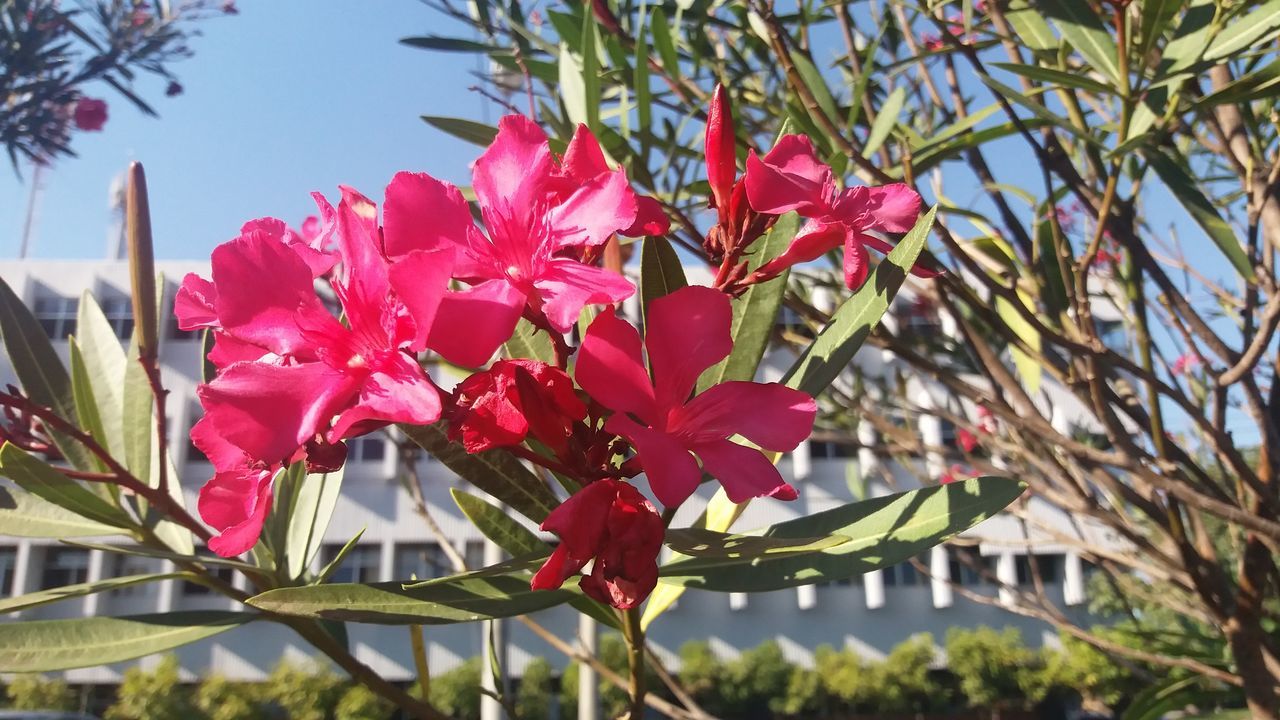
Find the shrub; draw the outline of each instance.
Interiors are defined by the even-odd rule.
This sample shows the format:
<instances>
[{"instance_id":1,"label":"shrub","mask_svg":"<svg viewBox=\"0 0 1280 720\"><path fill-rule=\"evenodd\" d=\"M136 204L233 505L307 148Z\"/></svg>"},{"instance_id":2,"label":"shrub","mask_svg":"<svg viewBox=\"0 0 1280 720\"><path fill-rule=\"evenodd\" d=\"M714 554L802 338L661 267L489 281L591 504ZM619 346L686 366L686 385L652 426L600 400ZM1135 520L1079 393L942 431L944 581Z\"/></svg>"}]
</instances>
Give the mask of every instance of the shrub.
<instances>
[{"instance_id":1,"label":"shrub","mask_svg":"<svg viewBox=\"0 0 1280 720\"><path fill-rule=\"evenodd\" d=\"M430 689L430 702L443 713L459 720L475 720L479 718L481 693L480 688L482 667L480 658L472 658L456 668L431 678Z\"/></svg>"},{"instance_id":2,"label":"shrub","mask_svg":"<svg viewBox=\"0 0 1280 720\"><path fill-rule=\"evenodd\" d=\"M759 646L743 652L739 658L727 664L721 684L727 715L737 718L767 718L770 710L780 710L785 704L785 696L790 678L792 667L785 659L778 644L773 641L767 641Z\"/></svg>"},{"instance_id":3,"label":"shrub","mask_svg":"<svg viewBox=\"0 0 1280 720\"><path fill-rule=\"evenodd\" d=\"M273 668L263 688L263 698L279 707L290 720L326 720L336 704L343 687L341 679L326 666L314 661L298 663L283 659Z\"/></svg>"},{"instance_id":4,"label":"shrub","mask_svg":"<svg viewBox=\"0 0 1280 720\"><path fill-rule=\"evenodd\" d=\"M261 705L259 688L255 684L233 682L219 674L212 674L205 678L195 690L193 702L200 715L207 720L261 720L266 716Z\"/></svg>"},{"instance_id":5,"label":"shrub","mask_svg":"<svg viewBox=\"0 0 1280 720\"><path fill-rule=\"evenodd\" d=\"M915 636L894 647L884 661L870 665L866 674L866 701L873 712L888 713L917 712L933 708L940 695L940 688L930 679L930 668L935 658L935 650L932 636L926 632Z\"/></svg>"},{"instance_id":6,"label":"shrub","mask_svg":"<svg viewBox=\"0 0 1280 720\"><path fill-rule=\"evenodd\" d=\"M1043 698L1051 686L1044 676L1042 656L1024 646L1019 630L1008 626L1001 632L984 626L972 629L953 628L947 632L946 649L949 670L958 678L961 691L972 706L990 708L1034 704Z\"/></svg>"},{"instance_id":7,"label":"shrub","mask_svg":"<svg viewBox=\"0 0 1280 720\"><path fill-rule=\"evenodd\" d=\"M550 709L553 692L554 671L549 661L543 658L536 658L527 664L515 694L516 715L519 720L551 720Z\"/></svg>"},{"instance_id":8,"label":"shrub","mask_svg":"<svg viewBox=\"0 0 1280 720\"><path fill-rule=\"evenodd\" d=\"M379 696L362 684L354 684L347 688L338 702L334 713L336 720L386 720L391 717L395 706L387 700Z\"/></svg>"},{"instance_id":9,"label":"shrub","mask_svg":"<svg viewBox=\"0 0 1280 720\"><path fill-rule=\"evenodd\" d=\"M126 671L118 691L115 703L108 708L105 715L106 720L189 720L193 712L190 693L180 685L179 664L175 656L166 654L151 671L135 666Z\"/></svg>"},{"instance_id":10,"label":"shrub","mask_svg":"<svg viewBox=\"0 0 1280 720\"><path fill-rule=\"evenodd\" d=\"M78 710L77 703L67 684L62 679L52 679L34 674L20 674L13 677L6 689L9 707L18 710L50 710L68 712Z\"/></svg>"}]
</instances>

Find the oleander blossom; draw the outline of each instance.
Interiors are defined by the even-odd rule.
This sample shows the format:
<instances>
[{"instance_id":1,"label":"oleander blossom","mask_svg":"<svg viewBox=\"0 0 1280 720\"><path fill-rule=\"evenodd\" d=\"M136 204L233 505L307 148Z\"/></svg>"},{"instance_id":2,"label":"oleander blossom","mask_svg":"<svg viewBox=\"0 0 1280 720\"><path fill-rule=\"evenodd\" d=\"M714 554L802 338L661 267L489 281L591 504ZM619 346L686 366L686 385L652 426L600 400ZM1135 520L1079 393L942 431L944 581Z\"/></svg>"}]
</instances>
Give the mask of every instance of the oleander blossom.
<instances>
[{"instance_id":1,"label":"oleander blossom","mask_svg":"<svg viewBox=\"0 0 1280 720\"><path fill-rule=\"evenodd\" d=\"M424 174L399 173L388 188L386 208L387 255L398 262L420 251L448 247L458 254L454 277L469 286L447 294L427 345L455 363L470 367L482 365L511 334L521 315L558 332L568 332L586 305L616 303L634 294L634 286L620 274L583 262L616 233L659 233L667 230L666 219L651 198L643 202L631 189L623 170L609 170L597 142L585 128L579 128L561 161L552 156L545 133L531 119L514 114L501 119L495 140L473 165L473 186L485 230L474 225L470 210L457 187ZM416 305L416 282L413 272L402 272L391 281L411 309Z\"/></svg>"},{"instance_id":2,"label":"oleander blossom","mask_svg":"<svg viewBox=\"0 0 1280 720\"><path fill-rule=\"evenodd\" d=\"M846 284L850 289L858 289L869 273L868 247L887 254L893 247L881 235L888 233L904 233L911 229L921 209L921 197L904 184L838 189L831 168L819 160L810 139L801 135L786 135L762 158L753 149L748 156L745 178L746 194L751 207L757 212L778 215L792 211L808 219L782 254L761 266L756 273L765 277L776 275L792 265L817 259L827 252L844 245L843 271ZM937 274L917 266L912 273L925 277Z\"/></svg>"},{"instance_id":3,"label":"oleander blossom","mask_svg":"<svg viewBox=\"0 0 1280 720\"><path fill-rule=\"evenodd\" d=\"M564 454L573 423L584 420L588 409L575 393L572 380L559 368L535 360L498 360L487 370L473 374L455 388L455 402L447 412L450 439L461 441L467 452L476 453L498 447L515 446L531 436L559 455Z\"/></svg>"},{"instance_id":4,"label":"oleander blossom","mask_svg":"<svg viewBox=\"0 0 1280 720\"><path fill-rule=\"evenodd\" d=\"M591 572L580 579L579 586L588 596L619 609L635 608L653 591L658 579L657 559L664 537L664 524L653 505L628 482L611 479L602 479L588 484L551 512L540 528L560 536L561 542L531 580L531 587L536 590L556 589L592 561Z\"/></svg>"},{"instance_id":5,"label":"oleander blossom","mask_svg":"<svg viewBox=\"0 0 1280 720\"><path fill-rule=\"evenodd\" d=\"M106 101L96 98L80 97L75 103L72 113L73 122L76 128L82 131L93 132L101 131L108 119L108 109Z\"/></svg>"},{"instance_id":6,"label":"oleander blossom","mask_svg":"<svg viewBox=\"0 0 1280 720\"><path fill-rule=\"evenodd\" d=\"M731 501L740 502L756 497L796 498L796 490L784 481L774 464L759 450L728 439L737 434L767 450L791 451L810 434L817 408L812 396L779 384L733 381L717 384L691 398L701 372L728 356L732 348L730 299L722 293L706 287L687 287L653 301L647 319L645 341L652 381L642 359L640 334L609 307L590 325L580 349L575 372L577 383L595 400L613 411L604 429L623 437L633 446L655 496L666 507L676 507L694 492L704 471L720 481Z\"/></svg>"},{"instance_id":7,"label":"oleander blossom","mask_svg":"<svg viewBox=\"0 0 1280 720\"><path fill-rule=\"evenodd\" d=\"M224 557L234 557L246 553L256 543L273 502L273 479L278 467L254 462L244 452L221 437L206 417L198 421L191 429L191 441L205 456L214 467L215 475L200 489L197 505L201 517L219 533L208 542L210 550Z\"/></svg>"}]
</instances>

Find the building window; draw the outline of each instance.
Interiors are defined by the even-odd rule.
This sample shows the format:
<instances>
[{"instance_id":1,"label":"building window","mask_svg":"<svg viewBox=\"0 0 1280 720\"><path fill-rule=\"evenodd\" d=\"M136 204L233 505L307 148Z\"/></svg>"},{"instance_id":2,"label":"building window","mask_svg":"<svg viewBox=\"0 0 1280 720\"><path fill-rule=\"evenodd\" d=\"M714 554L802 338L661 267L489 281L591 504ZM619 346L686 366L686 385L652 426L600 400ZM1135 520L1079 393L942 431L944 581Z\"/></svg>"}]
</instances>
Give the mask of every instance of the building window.
<instances>
[{"instance_id":1,"label":"building window","mask_svg":"<svg viewBox=\"0 0 1280 720\"><path fill-rule=\"evenodd\" d=\"M188 431L186 435L186 462L200 462L205 463L209 462L207 457L191 439L191 430L194 426L201 418L200 414L201 410L197 409L192 414L193 418L188 427Z\"/></svg>"},{"instance_id":2,"label":"building window","mask_svg":"<svg viewBox=\"0 0 1280 720\"><path fill-rule=\"evenodd\" d=\"M213 595L215 591L205 585L189 581L182 581L180 588L180 593L186 597L194 597L209 596ZM207 566L210 575L230 585L233 581L233 571L230 567L214 566Z\"/></svg>"},{"instance_id":3,"label":"building window","mask_svg":"<svg viewBox=\"0 0 1280 720\"><path fill-rule=\"evenodd\" d=\"M397 546L395 552L395 579L405 581L412 579L425 580L444 577L452 573L453 567L448 557L437 543L411 543Z\"/></svg>"},{"instance_id":4,"label":"building window","mask_svg":"<svg viewBox=\"0 0 1280 720\"><path fill-rule=\"evenodd\" d=\"M6 597L14 594L14 587L17 552L17 548L13 547L0 547L0 597Z\"/></svg>"},{"instance_id":5,"label":"building window","mask_svg":"<svg viewBox=\"0 0 1280 720\"><path fill-rule=\"evenodd\" d=\"M989 581L983 576L984 571L994 573L993 558L982 556L976 547L947 547L949 557L950 577L956 583L963 586L976 586Z\"/></svg>"},{"instance_id":6,"label":"building window","mask_svg":"<svg viewBox=\"0 0 1280 720\"><path fill-rule=\"evenodd\" d=\"M61 340L74 333L76 327L78 307L78 298L60 296L53 294L39 295L35 300L34 315L50 339Z\"/></svg>"},{"instance_id":7,"label":"building window","mask_svg":"<svg viewBox=\"0 0 1280 720\"><path fill-rule=\"evenodd\" d=\"M111 576L115 578L148 574L155 572L155 568L152 561L147 558L120 554L113 557ZM144 594L146 590L146 584L125 586L112 591L113 596L130 596Z\"/></svg>"},{"instance_id":8,"label":"building window","mask_svg":"<svg viewBox=\"0 0 1280 720\"><path fill-rule=\"evenodd\" d=\"M368 583L377 582L380 578L380 546L356 546L350 550L330 578L330 582L341 583ZM323 563L327 566L336 557L343 545L332 544L324 546L322 556Z\"/></svg>"},{"instance_id":9,"label":"building window","mask_svg":"<svg viewBox=\"0 0 1280 720\"><path fill-rule=\"evenodd\" d=\"M466 542L464 552L464 560L468 568L472 570L483 568L486 564L484 558L484 541L478 540L470 540Z\"/></svg>"},{"instance_id":10,"label":"building window","mask_svg":"<svg viewBox=\"0 0 1280 720\"><path fill-rule=\"evenodd\" d=\"M347 458L348 462L381 462L386 456L386 439L381 433L375 433L348 440L348 453Z\"/></svg>"},{"instance_id":11,"label":"building window","mask_svg":"<svg viewBox=\"0 0 1280 720\"><path fill-rule=\"evenodd\" d=\"M118 338L126 340L132 336L134 325L131 302L130 298L115 292L105 292L101 302L101 309L109 324Z\"/></svg>"},{"instance_id":12,"label":"building window","mask_svg":"<svg viewBox=\"0 0 1280 720\"><path fill-rule=\"evenodd\" d=\"M857 457L858 445L851 441L835 440L810 440L809 445L810 459L844 459Z\"/></svg>"},{"instance_id":13,"label":"building window","mask_svg":"<svg viewBox=\"0 0 1280 720\"><path fill-rule=\"evenodd\" d=\"M1031 569L1031 562L1035 561L1042 583L1049 584L1060 582L1060 576L1063 556L1054 554L1032 555L1016 555L1015 562L1017 585L1022 586L1034 586L1034 576Z\"/></svg>"},{"instance_id":14,"label":"building window","mask_svg":"<svg viewBox=\"0 0 1280 720\"><path fill-rule=\"evenodd\" d=\"M45 590L86 582L88 577L89 551L85 549L73 548L59 548L51 547L46 549L40 589Z\"/></svg>"},{"instance_id":15,"label":"building window","mask_svg":"<svg viewBox=\"0 0 1280 720\"><path fill-rule=\"evenodd\" d=\"M886 587L903 586L914 586L923 584L926 579L909 560L883 569L883 583Z\"/></svg>"}]
</instances>

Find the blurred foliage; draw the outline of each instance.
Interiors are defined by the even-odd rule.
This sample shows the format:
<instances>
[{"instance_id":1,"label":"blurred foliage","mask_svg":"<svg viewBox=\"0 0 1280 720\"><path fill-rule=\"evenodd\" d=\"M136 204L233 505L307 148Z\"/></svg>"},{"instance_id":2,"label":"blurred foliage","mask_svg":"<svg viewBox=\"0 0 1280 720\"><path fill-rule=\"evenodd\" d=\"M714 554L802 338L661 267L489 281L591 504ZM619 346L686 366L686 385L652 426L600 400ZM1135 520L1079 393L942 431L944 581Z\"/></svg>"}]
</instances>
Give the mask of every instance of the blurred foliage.
<instances>
[{"instance_id":1,"label":"blurred foliage","mask_svg":"<svg viewBox=\"0 0 1280 720\"><path fill-rule=\"evenodd\" d=\"M5 690L8 707L17 710L45 710L70 712L78 709L78 705L73 694L65 681L58 679L54 679L35 674L17 674L8 680Z\"/></svg>"},{"instance_id":2,"label":"blurred foliage","mask_svg":"<svg viewBox=\"0 0 1280 720\"><path fill-rule=\"evenodd\" d=\"M164 655L151 670L136 666L127 669L117 690L115 702L106 710L104 720L188 720L192 717L194 708L188 689L181 685L178 659L172 655Z\"/></svg>"}]
</instances>

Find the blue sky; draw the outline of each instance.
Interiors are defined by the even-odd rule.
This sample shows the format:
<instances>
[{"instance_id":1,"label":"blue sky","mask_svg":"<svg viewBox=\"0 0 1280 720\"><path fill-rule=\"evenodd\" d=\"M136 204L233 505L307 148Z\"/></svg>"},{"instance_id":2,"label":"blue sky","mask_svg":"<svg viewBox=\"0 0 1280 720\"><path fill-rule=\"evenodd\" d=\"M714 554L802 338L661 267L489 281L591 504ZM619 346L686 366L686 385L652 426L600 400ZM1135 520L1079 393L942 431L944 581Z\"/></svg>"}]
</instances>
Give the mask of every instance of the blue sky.
<instances>
[{"instance_id":1,"label":"blue sky","mask_svg":"<svg viewBox=\"0 0 1280 720\"><path fill-rule=\"evenodd\" d=\"M394 0L353 3L334 0L240 0L240 15L214 18L202 24L203 36L192 39L195 56L173 66L186 89L181 97L165 98L160 80L142 85L161 118L146 117L105 86L86 90L109 101L110 119L102 133L78 133L73 146L80 157L59 159L45 178L37 231L30 256L48 258L103 258L109 224L108 191L113 179L132 159L142 161L147 170L158 256L171 259L206 258L215 245L234 236L242 221L270 214L295 223L314 211L309 192L320 189L335 200L338 184L349 184L378 200L391 176L398 170L425 171L456 182L468 183L468 164L479 151L424 124L419 115L430 114L483 119L487 110L480 95L468 91L477 62L474 56L426 52L397 43L405 35L468 33L420 2ZM5 161L0 180L0 258L16 257L30 188L30 167L18 179Z\"/></svg>"}]
</instances>

